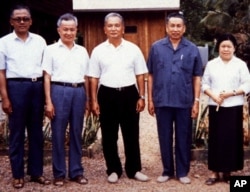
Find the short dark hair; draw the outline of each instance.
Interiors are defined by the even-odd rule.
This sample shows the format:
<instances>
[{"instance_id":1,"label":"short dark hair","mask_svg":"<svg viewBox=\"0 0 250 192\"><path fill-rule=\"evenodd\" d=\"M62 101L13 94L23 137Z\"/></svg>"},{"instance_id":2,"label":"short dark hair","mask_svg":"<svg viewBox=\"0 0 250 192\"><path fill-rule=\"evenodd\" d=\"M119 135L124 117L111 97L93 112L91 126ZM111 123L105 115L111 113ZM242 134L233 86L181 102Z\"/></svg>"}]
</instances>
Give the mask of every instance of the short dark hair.
<instances>
[{"instance_id":1,"label":"short dark hair","mask_svg":"<svg viewBox=\"0 0 250 192\"><path fill-rule=\"evenodd\" d=\"M186 24L185 18L184 17L183 12L179 11L180 12L173 12L166 16L166 23L168 23L171 17L172 18L175 17L173 18L178 18L182 19L184 24Z\"/></svg>"},{"instance_id":2,"label":"short dark hair","mask_svg":"<svg viewBox=\"0 0 250 192\"><path fill-rule=\"evenodd\" d=\"M31 11L29 7L27 5L23 4L16 4L14 5L13 5L10 11L10 19L12 17L15 10L17 10L24 9L28 11L31 17Z\"/></svg>"},{"instance_id":3,"label":"short dark hair","mask_svg":"<svg viewBox=\"0 0 250 192\"><path fill-rule=\"evenodd\" d=\"M222 42L227 40L231 41L233 45L236 49L237 45L237 43L236 39L232 34L226 33L227 34L222 34L219 36L218 36L216 40L217 40L215 48L216 51L219 51L219 47Z\"/></svg>"}]
</instances>

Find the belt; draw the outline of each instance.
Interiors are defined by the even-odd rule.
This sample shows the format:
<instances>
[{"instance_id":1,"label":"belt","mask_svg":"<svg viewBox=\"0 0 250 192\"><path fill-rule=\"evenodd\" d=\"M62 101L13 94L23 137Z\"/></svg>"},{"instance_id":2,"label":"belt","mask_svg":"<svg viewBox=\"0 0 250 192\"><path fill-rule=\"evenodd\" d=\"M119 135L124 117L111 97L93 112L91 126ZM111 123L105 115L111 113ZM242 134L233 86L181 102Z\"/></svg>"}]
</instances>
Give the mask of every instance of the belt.
<instances>
[{"instance_id":1,"label":"belt","mask_svg":"<svg viewBox=\"0 0 250 192\"><path fill-rule=\"evenodd\" d=\"M61 86L74 87L77 88L75 87L80 87L84 86L84 83L72 83L58 82L53 81L52 83L51 81L51 84L60 85Z\"/></svg>"},{"instance_id":2,"label":"belt","mask_svg":"<svg viewBox=\"0 0 250 192\"><path fill-rule=\"evenodd\" d=\"M34 82L43 81L44 78L42 77L39 77L35 78L7 78L7 81L21 81L19 82L25 81Z\"/></svg>"},{"instance_id":3,"label":"belt","mask_svg":"<svg viewBox=\"0 0 250 192\"><path fill-rule=\"evenodd\" d=\"M115 88L109 87L102 85L104 88L110 89L118 91L124 91L131 88L135 86L134 84L129 86L119 87Z\"/></svg>"}]
</instances>

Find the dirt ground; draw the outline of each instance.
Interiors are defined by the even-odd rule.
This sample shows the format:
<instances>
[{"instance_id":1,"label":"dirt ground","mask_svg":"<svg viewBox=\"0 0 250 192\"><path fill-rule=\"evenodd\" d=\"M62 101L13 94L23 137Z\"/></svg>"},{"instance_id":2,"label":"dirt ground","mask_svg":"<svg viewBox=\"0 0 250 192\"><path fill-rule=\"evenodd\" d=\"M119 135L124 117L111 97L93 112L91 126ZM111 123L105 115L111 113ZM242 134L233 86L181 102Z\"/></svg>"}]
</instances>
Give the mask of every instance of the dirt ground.
<instances>
[{"instance_id":1,"label":"dirt ground","mask_svg":"<svg viewBox=\"0 0 250 192\"><path fill-rule=\"evenodd\" d=\"M191 179L192 183L188 185L183 185L177 179L172 179L165 183L157 183L156 178L162 173L162 166L160 157L159 146L157 135L155 118L150 116L146 110L141 113L140 130L140 134L141 156L143 169L141 171L150 177L150 181L144 183L136 181L137 180L127 178L125 172L116 184L109 184L107 181L105 162L103 157L102 152L95 152L93 158L89 158L85 156L82 158L82 162L85 169L85 175L90 182L86 185L81 185L69 181L62 187L57 187L52 184L47 186L45 186L35 183L28 182L29 178L28 176L24 177L26 182L24 188L17 190L13 189L11 182L12 182L11 172L8 157L6 156L0 156L0 192L9 192L13 191L28 192L48 192L46 191L55 192L229 192L229 185L225 183L221 182L211 186L207 186L203 183L207 178L209 174L207 168L206 161L191 161L191 169L189 175ZM52 180L53 178L51 163L49 160L45 163L44 170L44 175ZM244 170L232 174L236 175L250 175L250 160L245 160ZM124 165L123 143L121 139L118 140L120 156ZM49 155L46 159L50 159Z\"/></svg>"}]
</instances>

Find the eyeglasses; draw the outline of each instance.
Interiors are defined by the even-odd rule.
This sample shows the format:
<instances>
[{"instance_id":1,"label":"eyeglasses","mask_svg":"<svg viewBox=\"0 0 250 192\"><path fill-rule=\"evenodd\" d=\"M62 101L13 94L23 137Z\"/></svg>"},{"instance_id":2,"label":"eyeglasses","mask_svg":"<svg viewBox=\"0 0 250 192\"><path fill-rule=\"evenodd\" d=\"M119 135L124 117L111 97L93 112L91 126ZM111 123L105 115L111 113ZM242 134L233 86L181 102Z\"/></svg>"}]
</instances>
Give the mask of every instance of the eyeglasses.
<instances>
[{"instance_id":1,"label":"eyeglasses","mask_svg":"<svg viewBox=\"0 0 250 192\"><path fill-rule=\"evenodd\" d=\"M12 20L18 23L21 23L23 21L24 22L28 22L32 19L29 17L19 17L15 18L11 18Z\"/></svg>"}]
</instances>

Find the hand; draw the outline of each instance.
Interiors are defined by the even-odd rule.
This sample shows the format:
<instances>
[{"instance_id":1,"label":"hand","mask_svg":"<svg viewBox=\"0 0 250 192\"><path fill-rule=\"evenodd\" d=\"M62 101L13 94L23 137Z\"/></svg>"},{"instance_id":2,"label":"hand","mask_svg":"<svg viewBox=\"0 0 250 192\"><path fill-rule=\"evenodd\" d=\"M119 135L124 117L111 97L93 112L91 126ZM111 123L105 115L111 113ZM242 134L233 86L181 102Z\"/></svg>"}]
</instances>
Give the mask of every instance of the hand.
<instances>
[{"instance_id":1,"label":"hand","mask_svg":"<svg viewBox=\"0 0 250 192\"><path fill-rule=\"evenodd\" d=\"M191 113L191 118L196 119L198 117L199 111L199 102L194 102Z\"/></svg>"},{"instance_id":2,"label":"hand","mask_svg":"<svg viewBox=\"0 0 250 192\"><path fill-rule=\"evenodd\" d=\"M145 100L140 98L139 98L137 102L136 111L139 112L143 111L145 107Z\"/></svg>"},{"instance_id":3,"label":"hand","mask_svg":"<svg viewBox=\"0 0 250 192\"><path fill-rule=\"evenodd\" d=\"M99 116L100 115L100 111L99 104L95 101L93 101L92 104L92 111L94 115Z\"/></svg>"},{"instance_id":4,"label":"hand","mask_svg":"<svg viewBox=\"0 0 250 192\"><path fill-rule=\"evenodd\" d=\"M220 93L219 95L217 95L212 98L214 102L216 102L219 106L223 103L224 99L223 95L221 98L220 94L221 95Z\"/></svg>"},{"instance_id":5,"label":"hand","mask_svg":"<svg viewBox=\"0 0 250 192\"><path fill-rule=\"evenodd\" d=\"M45 107L45 115L51 120L54 118L55 114L55 112L53 104L51 103L52 104L47 104Z\"/></svg>"},{"instance_id":6,"label":"hand","mask_svg":"<svg viewBox=\"0 0 250 192\"><path fill-rule=\"evenodd\" d=\"M233 93L229 92L222 91L219 95L219 97L223 99L223 100L232 96L232 94ZM234 95L233 94L233 96L234 96Z\"/></svg>"},{"instance_id":7,"label":"hand","mask_svg":"<svg viewBox=\"0 0 250 192\"><path fill-rule=\"evenodd\" d=\"M9 115L10 114L13 112L11 103L9 99L7 97L6 99L2 99L2 108L5 113Z\"/></svg>"},{"instance_id":8,"label":"hand","mask_svg":"<svg viewBox=\"0 0 250 192\"><path fill-rule=\"evenodd\" d=\"M148 101L148 111L151 116L155 116L153 115L155 114L153 101Z\"/></svg>"}]
</instances>

